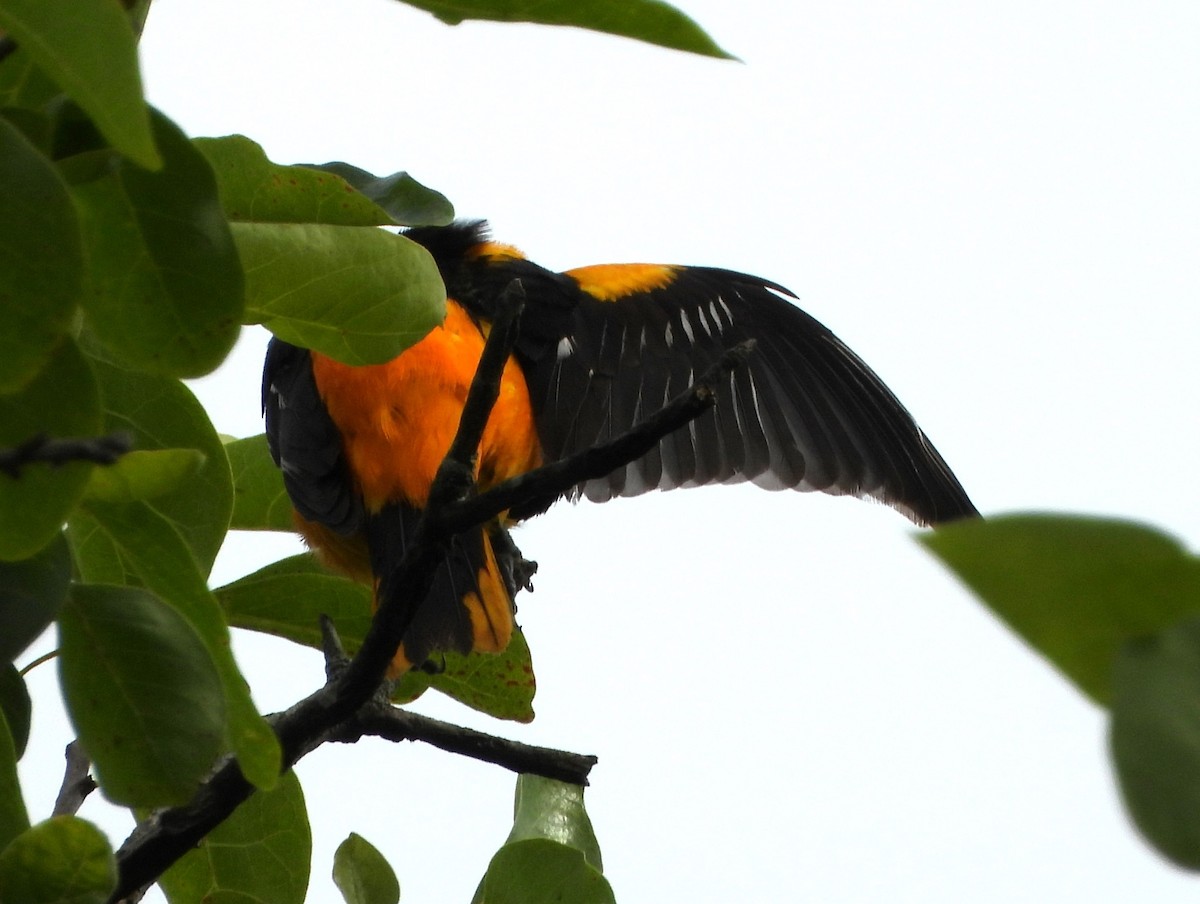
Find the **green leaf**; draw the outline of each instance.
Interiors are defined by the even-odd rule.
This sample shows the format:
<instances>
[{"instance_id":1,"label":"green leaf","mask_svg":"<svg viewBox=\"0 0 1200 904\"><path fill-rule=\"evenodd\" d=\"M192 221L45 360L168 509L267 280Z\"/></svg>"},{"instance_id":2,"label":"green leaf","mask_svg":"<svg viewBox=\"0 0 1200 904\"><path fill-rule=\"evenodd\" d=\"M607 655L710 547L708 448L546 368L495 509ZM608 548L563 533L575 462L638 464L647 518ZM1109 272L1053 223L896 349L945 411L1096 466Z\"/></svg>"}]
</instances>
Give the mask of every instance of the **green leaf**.
<instances>
[{"instance_id":1,"label":"green leaf","mask_svg":"<svg viewBox=\"0 0 1200 904\"><path fill-rule=\"evenodd\" d=\"M1125 640L1150 634L1200 610L1200 561L1189 555L1175 539L1149 527L1118 521L1066 516L1024 515L956 523L920 537L922 543L943 560L994 612L1095 701L1106 706L1111 695L1111 673L1116 654Z\"/></svg>"},{"instance_id":2,"label":"green leaf","mask_svg":"<svg viewBox=\"0 0 1200 904\"><path fill-rule=\"evenodd\" d=\"M45 105L46 135L44 145L66 183L73 186L81 183L106 177L115 169L130 163L108 143L84 110L68 98L60 94Z\"/></svg>"},{"instance_id":3,"label":"green leaf","mask_svg":"<svg viewBox=\"0 0 1200 904\"><path fill-rule=\"evenodd\" d=\"M248 322L261 323L282 339L315 350L348 364L359 365L387 362L424 337L444 316L445 291L431 255L416 243L381 229L307 224L234 223L233 230L246 272Z\"/></svg>"},{"instance_id":4,"label":"green leaf","mask_svg":"<svg viewBox=\"0 0 1200 904\"><path fill-rule=\"evenodd\" d=\"M199 471L205 460L203 453L193 449L165 449L150 451L133 451L124 455L115 465L94 470L85 491L85 499L106 502L128 502L154 499L177 489L181 483Z\"/></svg>"},{"instance_id":5,"label":"green leaf","mask_svg":"<svg viewBox=\"0 0 1200 904\"><path fill-rule=\"evenodd\" d=\"M22 794L17 769L18 754L13 731L9 724L6 711L0 711L0 852L13 839L29 828L29 821ZM10 900L0 896L0 901Z\"/></svg>"},{"instance_id":6,"label":"green leaf","mask_svg":"<svg viewBox=\"0 0 1200 904\"><path fill-rule=\"evenodd\" d=\"M230 221L269 223L315 223L349 226L397 225L389 213L354 188L344 179L329 172L318 172L308 167L279 165L270 161L257 143L240 134L226 137L193 139L193 144L206 158L215 173L222 207Z\"/></svg>"},{"instance_id":7,"label":"green leaf","mask_svg":"<svg viewBox=\"0 0 1200 904\"><path fill-rule=\"evenodd\" d=\"M474 709L496 718L525 723L532 721L535 715L532 706L536 683L529 649L522 632L518 629L504 652L498 654L477 652L466 655L447 653L442 656L444 667L434 675L415 669L403 676L393 691L393 700L400 703L411 701L420 695L428 686Z\"/></svg>"},{"instance_id":8,"label":"green leaf","mask_svg":"<svg viewBox=\"0 0 1200 904\"><path fill-rule=\"evenodd\" d=\"M371 622L371 594L370 589L324 570L311 554L302 554L278 561L214 591L232 626L271 634L317 649L321 648L319 617L324 614L332 619L348 652L353 653L360 647Z\"/></svg>"},{"instance_id":9,"label":"green leaf","mask_svg":"<svg viewBox=\"0 0 1200 904\"><path fill-rule=\"evenodd\" d=\"M144 503L106 503L93 498L73 516L67 530L75 549L79 578L88 583L113 583L147 587L181 612L203 636L211 623L220 619L206 612L202 597L207 588L195 561L176 526ZM80 524L86 528L88 539L81 543L74 537Z\"/></svg>"},{"instance_id":10,"label":"green leaf","mask_svg":"<svg viewBox=\"0 0 1200 904\"><path fill-rule=\"evenodd\" d=\"M47 546L30 558L14 562L0 562L0 663L10 663L51 624L65 600L71 576L72 562L68 546L60 532Z\"/></svg>"},{"instance_id":11,"label":"green leaf","mask_svg":"<svg viewBox=\"0 0 1200 904\"><path fill-rule=\"evenodd\" d=\"M0 68L0 107L13 108L32 110L42 108L56 96L60 94L59 88L36 63L31 55L19 49L5 60Z\"/></svg>"},{"instance_id":12,"label":"green leaf","mask_svg":"<svg viewBox=\"0 0 1200 904\"><path fill-rule=\"evenodd\" d=\"M332 877L347 904L397 904L400 898L400 886L392 868L382 854L372 845L359 835L351 833L335 852Z\"/></svg>"},{"instance_id":13,"label":"green leaf","mask_svg":"<svg viewBox=\"0 0 1200 904\"><path fill-rule=\"evenodd\" d=\"M26 141L48 161L53 141L54 123L50 116L41 111L18 108L4 108L0 105L0 118L15 128ZM66 183L62 179L56 166L53 171L65 191ZM72 209L69 215L77 222L76 212Z\"/></svg>"},{"instance_id":14,"label":"green leaf","mask_svg":"<svg viewBox=\"0 0 1200 904\"><path fill-rule=\"evenodd\" d=\"M0 667L0 713L6 721L18 761L23 756L29 736L31 713L31 702L25 682L16 668L11 664ZM0 850L5 842L0 840Z\"/></svg>"},{"instance_id":15,"label":"green leaf","mask_svg":"<svg viewBox=\"0 0 1200 904\"><path fill-rule=\"evenodd\" d=\"M581 851L545 838L533 838L504 845L492 859L472 904L615 904L612 888L602 874L588 863Z\"/></svg>"},{"instance_id":16,"label":"green leaf","mask_svg":"<svg viewBox=\"0 0 1200 904\"><path fill-rule=\"evenodd\" d=\"M281 759L280 749L274 732L257 711L230 649L229 631L215 598L208 589L185 542L172 523L142 502L120 505L88 503L88 511L112 543L124 563L146 587L177 610L198 633L215 665L224 689L228 739L247 778L259 788L272 787L278 776Z\"/></svg>"},{"instance_id":17,"label":"green leaf","mask_svg":"<svg viewBox=\"0 0 1200 904\"><path fill-rule=\"evenodd\" d=\"M404 0L408 4L429 12L448 24L457 24L468 19L508 22L529 22L548 25L572 26L635 39L669 48L720 58L732 59L694 21L675 8L659 0L624 0L618 4L610 0L471 0Z\"/></svg>"},{"instance_id":18,"label":"green leaf","mask_svg":"<svg viewBox=\"0 0 1200 904\"><path fill-rule=\"evenodd\" d=\"M135 34L121 5L113 0L1 0L0 5L0 26L9 30L23 52L86 111L109 142L122 153L141 166L155 168L161 164L152 133L139 72Z\"/></svg>"},{"instance_id":19,"label":"green leaf","mask_svg":"<svg viewBox=\"0 0 1200 904\"><path fill-rule=\"evenodd\" d=\"M144 32L145 22L148 15L152 0L121 0L128 13L132 27L139 42Z\"/></svg>"},{"instance_id":20,"label":"green leaf","mask_svg":"<svg viewBox=\"0 0 1200 904\"><path fill-rule=\"evenodd\" d=\"M225 537L233 504L232 478L221 440L204 409L185 385L174 379L130 371L97 362L96 372L104 398L106 431L127 431L133 438L135 448L143 450L194 450L203 456L203 464L183 482L142 502L149 509L168 520L184 539L200 567L202 575L206 577Z\"/></svg>"},{"instance_id":21,"label":"green leaf","mask_svg":"<svg viewBox=\"0 0 1200 904\"><path fill-rule=\"evenodd\" d=\"M323 164L304 164L312 169L336 175L385 210L396 223L408 226L423 225L445 225L450 223L454 216L453 206L443 194L425 186L403 171L380 177L347 163L335 161Z\"/></svg>"},{"instance_id":22,"label":"green leaf","mask_svg":"<svg viewBox=\"0 0 1200 904\"><path fill-rule=\"evenodd\" d=\"M265 435L261 434L253 437L225 442L225 449L228 455L233 477L234 503L230 529L241 530L265 530L291 532L295 530L292 514L292 505L284 487L282 474L271 458Z\"/></svg>"},{"instance_id":23,"label":"green leaf","mask_svg":"<svg viewBox=\"0 0 1200 904\"><path fill-rule=\"evenodd\" d=\"M194 904L202 901L208 904L302 904L308 884L311 854L311 835L301 787L293 772L282 775L274 790L256 792L224 822L211 832L199 846L181 859L163 875L160 884L171 904Z\"/></svg>"},{"instance_id":24,"label":"green leaf","mask_svg":"<svg viewBox=\"0 0 1200 904\"><path fill-rule=\"evenodd\" d=\"M104 176L73 187L80 208L86 245L92 269L85 305L89 326L116 362L151 372L190 378L208 373L223 361L237 337L243 313L244 289L240 264L228 225L220 210L215 179L208 163L174 124L155 111L152 125L164 158L164 168L154 173L123 161Z\"/></svg>"},{"instance_id":25,"label":"green leaf","mask_svg":"<svg viewBox=\"0 0 1200 904\"><path fill-rule=\"evenodd\" d=\"M185 618L146 591L128 587L75 585L59 619L60 640L59 673L72 723L94 765L98 783L110 800L134 807L154 807L187 803L224 748L225 702L218 673L202 641Z\"/></svg>"},{"instance_id":26,"label":"green leaf","mask_svg":"<svg viewBox=\"0 0 1200 904\"><path fill-rule=\"evenodd\" d=\"M528 774L521 774L517 779L514 806L514 825L508 839L508 843L533 838L547 838L580 850L589 864L599 871L603 869L600 848L584 805L584 787Z\"/></svg>"},{"instance_id":27,"label":"green leaf","mask_svg":"<svg viewBox=\"0 0 1200 904\"><path fill-rule=\"evenodd\" d=\"M24 904L103 904L117 885L117 874L115 858L106 837L91 823L73 816L57 816L32 827L16 838L0 855L0 901Z\"/></svg>"},{"instance_id":28,"label":"green leaf","mask_svg":"<svg viewBox=\"0 0 1200 904\"><path fill-rule=\"evenodd\" d=\"M102 424L99 396L94 378L83 356L73 342L67 340L60 344L45 367L17 393L0 396L0 449L15 446L41 433L54 437L86 436L99 434ZM30 556L56 536L83 492L93 466L86 462L74 462L59 466L36 464L23 467L16 478L0 471L0 560L24 559Z\"/></svg>"},{"instance_id":29,"label":"green leaf","mask_svg":"<svg viewBox=\"0 0 1200 904\"><path fill-rule=\"evenodd\" d=\"M122 558L120 548L108 537L97 520L81 507L72 514L66 534L76 565L78 579L88 583L138 586L141 582L135 572Z\"/></svg>"},{"instance_id":30,"label":"green leaf","mask_svg":"<svg viewBox=\"0 0 1200 904\"><path fill-rule=\"evenodd\" d=\"M28 382L46 362L69 328L81 294L84 265L79 222L67 187L51 164L12 122L0 116L0 211L0 392L13 392Z\"/></svg>"},{"instance_id":31,"label":"green leaf","mask_svg":"<svg viewBox=\"0 0 1200 904\"><path fill-rule=\"evenodd\" d=\"M1152 636L1135 639L1123 645L1115 667L1110 743L1124 801L1138 828L1161 853L1182 867L1200 871L1200 692L1200 619L1193 618Z\"/></svg>"}]
</instances>

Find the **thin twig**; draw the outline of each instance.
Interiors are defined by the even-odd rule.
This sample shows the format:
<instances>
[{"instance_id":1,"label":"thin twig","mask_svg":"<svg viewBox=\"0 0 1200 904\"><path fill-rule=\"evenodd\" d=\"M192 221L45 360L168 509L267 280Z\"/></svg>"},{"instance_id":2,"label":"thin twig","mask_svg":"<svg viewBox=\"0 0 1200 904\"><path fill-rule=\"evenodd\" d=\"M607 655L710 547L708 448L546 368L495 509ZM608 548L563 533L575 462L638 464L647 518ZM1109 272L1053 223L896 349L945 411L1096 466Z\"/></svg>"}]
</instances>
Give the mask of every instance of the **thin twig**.
<instances>
[{"instance_id":1,"label":"thin twig","mask_svg":"<svg viewBox=\"0 0 1200 904\"><path fill-rule=\"evenodd\" d=\"M349 663L350 658L346 653L340 637L332 620L327 614L320 614L319 623L322 640L322 649L326 663L326 676L327 682L332 682L337 679Z\"/></svg>"},{"instance_id":2,"label":"thin twig","mask_svg":"<svg viewBox=\"0 0 1200 904\"><path fill-rule=\"evenodd\" d=\"M91 761L77 740L69 743L65 750L65 768L63 781L52 812L52 816L75 815L86 798L98 786L89 774Z\"/></svg>"},{"instance_id":3,"label":"thin twig","mask_svg":"<svg viewBox=\"0 0 1200 904\"><path fill-rule=\"evenodd\" d=\"M661 409L623 434L604 444L594 446L566 459L554 462L506 481L478 496L449 505L442 518L456 531L488 520L506 511L516 521L539 513L580 483L605 476L648 453L665 437L701 415L716 403L715 388L729 372L743 365L754 348L754 340L747 340L727 350L696 382Z\"/></svg>"},{"instance_id":4,"label":"thin twig","mask_svg":"<svg viewBox=\"0 0 1200 904\"><path fill-rule=\"evenodd\" d=\"M132 437L126 432L121 431L102 436L91 438L51 438L44 434L36 435L14 447L0 450L0 471L15 479L23 468L34 463L42 463L59 466L76 461L88 461L105 465L113 464L132 448Z\"/></svg>"},{"instance_id":5,"label":"thin twig","mask_svg":"<svg viewBox=\"0 0 1200 904\"><path fill-rule=\"evenodd\" d=\"M55 649L44 654L36 658L25 666L19 671L19 675L23 678L36 667L59 656L59 651Z\"/></svg>"},{"instance_id":6,"label":"thin twig","mask_svg":"<svg viewBox=\"0 0 1200 904\"><path fill-rule=\"evenodd\" d=\"M437 475L431 492L429 509L437 513L441 505L454 501L446 497L462 498L474 487L474 464L485 427L498 398L504 371L518 337L519 323L525 300L524 289L519 279L513 279L498 298L497 318L492 324L461 414L458 430Z\"/></svg>"},{"instance_id":7,"label":"thin twig","mask_svg":"<svg viewBox=\"0 0 1200 904\"><path fill-rule=\"evenodd\" d=\"M338 742L353 742L364 736L376 736L392 741L422 741L445 751L491 763L518 773L530 773L578 785L587 785L589 773L599 760L593 756L526 744L437 720L393 706L369 705L328 736L328 740Z\"/></svg>"}]
</instances>

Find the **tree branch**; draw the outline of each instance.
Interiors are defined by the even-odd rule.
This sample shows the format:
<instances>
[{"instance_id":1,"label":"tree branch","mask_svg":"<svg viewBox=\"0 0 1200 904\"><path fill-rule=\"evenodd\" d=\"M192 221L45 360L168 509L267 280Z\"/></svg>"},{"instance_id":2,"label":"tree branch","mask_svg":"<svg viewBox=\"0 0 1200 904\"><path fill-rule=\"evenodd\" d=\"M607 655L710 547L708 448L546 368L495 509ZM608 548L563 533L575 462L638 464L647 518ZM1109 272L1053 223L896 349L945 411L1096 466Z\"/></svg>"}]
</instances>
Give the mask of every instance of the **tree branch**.
<instances>
[{"instance_id":1,"label":"tree branch","mask_svg":"<svg viewBox=\"0 0 1200 904\"><path fill-rule=\"evenodd\" d=\"M725 375L744 364L754 347L754 340L747 340L727 350L696 382L661 409L623 434L607 443L589 448L569 458L554 462L504 482L476 497L449 505L442 517L456 530L462 530L495 517L506 511L518 521L543 511L578 484L588 480L603 477L645 455L665 437L701 415L716 403L715 388Z\"/></svg>"},{"instance_id":2,"label":"tree branch","mask_svg":"<svg viewBox=\"0 0 1200 904\"><path fill-rule=\"evenodd\" d=\"M89 773L91 761L77 740L73 740L65 749L65 766L64 777L52 812L52 816L75 815L86 798L97 786Z\"/></svg>"},{"instance_id":3,"label":"tree branch","mask_svg":"<svg viewBox=\"0 0 1200 904\"><path fill-rule=\"evenodd\" d=\"M488 418L497 398L504 369L516 340L519 318L524 302L524 292L519 280L512 281L499 298L497 316L490 328L481 358L467 396L456 435L430 489L428 503L391 581L391 599L381 602L362 645L339 680L338 699L350 707L336 721L341 721L362 705L379 686L419 607L411 602L424 599L436 568L443 562L448 544L456 531L445 524L441 511L471 491L474 485L474 462Z\"/></svg>"},{"instance_id":4,"label":"tree branch","mask_svg":"<svg viewBox=\"0 0 1200 904\"><path fill-rule=\"evenodd\" d=\"M271 720L282 747L284 771L322 743L370 733L393 739L419 739L451 751L494 762L517 771L530 771L583 783L595 758L532 747L451 726L371 702L416 611L413 599L423 599L452 536L504 511L537 511L581 481L604 475L637 459L666 436L713 405L713 387L721 375L742 362L749 352L749 343L733 349L691 389L641 425L609 443L538 470L464 502L473 487L473 461L513 345L523 293L517 281L503 295L501 311L491 329L466 402L456 438L430 492L429 503L392 580L394 605L384 604L376 614L362 646L350 662L336 656L339 645L326 636L326 648L336 655L327 665L328 684ZM228 817L254 790L232 758L215 771L188 805L164 811L132 834L118 853L119 882L110 902L116 902L151 882Z\"/></svg>"},{"instance_id":5,"label":"tree branch","mask_svg":"<svg viewBox=\"0 0 1200 904\"><path fill-rule=\"evenodd\" d=\"M530 773L583 786L588 784L588 775L599 760L594 756L530 745L423 716L392 705L385 694L378 694L352 717L326 734L322 741L352 743L364 736L376 736L392 741L422 741L443 750L498 765L518 773ZM321 616L322 646L326 661L326 673L331 681L343 671L349 661L332 620L326 616Z\"/></svg>"},{"instance_id":6,"label":"tree branch","mask_svg":"<svg viewBox=\"0 0 1200 904\"><path fill-rule=\"evenodd\" d=\"M597 757L549 748L530 745L437 720L393 706L368 704L360 713L348 720L327 736L327 740L335 742L353 742L364 736L376 736L392 741L421 741L446 751L497 765L517 773L530 773L572 784L587 785L589 772L598 762Z\"/></svg>"},{"instance_id":7,"label":"tree branch","mask_svg":"<svg viewBox=\"0 0 1200 904\"><path fill-rule=\"evenodd\" d=\"M88 461L109 466L132 449L132 437L124 431L92 438L51 438L43 434L36 435L14 447L0 450L0 471L15 479L23 468L34 463L43 463L58 466L75 461Z\"/></svg>"}]
</instances>

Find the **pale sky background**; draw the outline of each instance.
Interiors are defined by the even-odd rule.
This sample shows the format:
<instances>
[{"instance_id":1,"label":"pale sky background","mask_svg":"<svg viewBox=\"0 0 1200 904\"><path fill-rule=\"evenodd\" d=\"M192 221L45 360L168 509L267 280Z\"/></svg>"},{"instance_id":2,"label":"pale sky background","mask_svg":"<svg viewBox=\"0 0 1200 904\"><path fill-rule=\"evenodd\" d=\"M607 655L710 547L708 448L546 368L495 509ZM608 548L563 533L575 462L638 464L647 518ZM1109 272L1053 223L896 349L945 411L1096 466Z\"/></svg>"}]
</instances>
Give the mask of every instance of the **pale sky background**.
<instances>
[{"instance_id":1,"label":"pale sky background","mask_svg":"<svg viewBox=\"0 0 1200 904\"><path fill-rule=\"evenodd\" d=\"M381 174L404 169L450 196L460 215L490 217L497 235L550 267L637 260L727 266L781 281L878 371L923 425L985 514L1030 509L1109 513L1156 523L1196 547L1200 526L1195 479L1200 320L1200 6L1192 2L834 3L686 0L681 5L744 63L719 62L574 30L480 24L449 28L420 12L386 1L157 0L142 47L150 98L192 135L248 134L279 163L342 159ZM560 505L517 537L542 571L519 607L540 682L533 725L499 724L430 693L418 710L520 739L599 755L587 801L618 901L974 902L1195 901L1200 885L1147 850L1126 823L1108 768L1104 716L995 621L911 540L915 529L890 509L854 501L741 487L663 494L604 505ZM379 846L398 870L405 902L466 902L511 823L511 774L418 746L368 742L319 750L298 767L316 832L310 902L341 900L328 878L333 848L352 830ZM282 709L321 682L321 657L285 643L239 638L236 649L262 708ZM222 433L259 433L258 376L265 336L249 331L226 368L197 387ZM67 730L42 706L24 768L35 818L50 810ZM294 550L291 542L250 537L221 557L220 583ZM90 800L81 813L125 836L127 824ZM55 693L52 667L30 676L40 703Z\"/></svg>"}]
</instances>

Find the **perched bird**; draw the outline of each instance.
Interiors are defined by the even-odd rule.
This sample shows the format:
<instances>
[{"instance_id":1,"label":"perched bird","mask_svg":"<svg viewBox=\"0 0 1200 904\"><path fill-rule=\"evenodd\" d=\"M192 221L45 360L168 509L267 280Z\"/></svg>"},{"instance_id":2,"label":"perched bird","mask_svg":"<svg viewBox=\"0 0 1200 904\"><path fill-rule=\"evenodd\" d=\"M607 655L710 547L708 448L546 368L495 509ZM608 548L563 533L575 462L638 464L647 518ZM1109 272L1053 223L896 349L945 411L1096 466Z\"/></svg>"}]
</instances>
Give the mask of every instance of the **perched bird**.
<instances>
[{"instance_id":1,"label":"perched bird","mask_svg":"<svg viewBox=\"0 0 1200 904\"><path fill-rule=\"evenodd\" d=\"M624 468L575 488L594 502L661 489L747 481L769 489L812 490L880 499L920 524L933 525L978 514L947 464L880 378L829 330L793 304L789 290L769 281L723 269L647 264L599 265L557 273L536 265L514 248L490 240L485 222L414 228L405 234L433 254L447 291L446 320L420 342L386 364L353 367L273 338L264 368L263 403L270 451L283 473L301 534L328 566L376 588L377 602L388 597L388 575L402 556L454 434L500 295L519 277L526 297L518 338L479 449L476 480L481 490L619 435L683 391L732 345L755 339L748 363L725 378L714 409L662 440L656 449ZM503 651L513 631L513 593L528 577L512 566L515 550L499 522L457 536L425 603L419 606L393 666L394 673L422 663L435 651Z\"/></svg>"}]
</instances>

